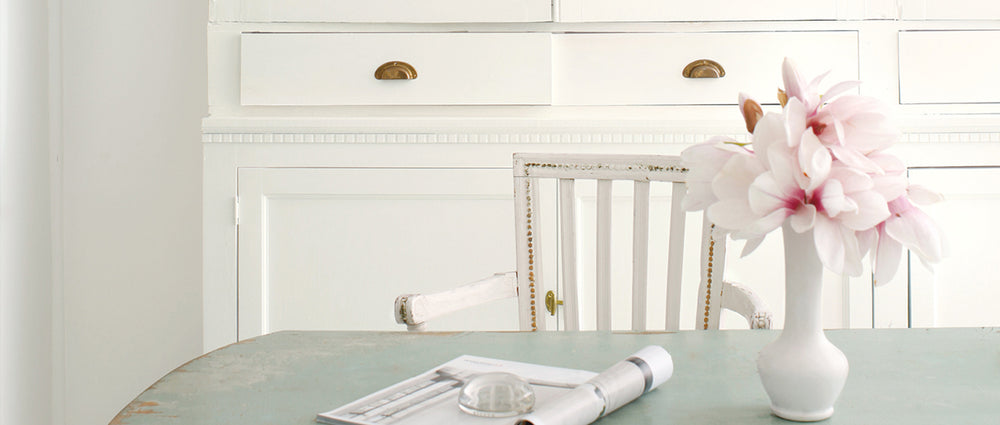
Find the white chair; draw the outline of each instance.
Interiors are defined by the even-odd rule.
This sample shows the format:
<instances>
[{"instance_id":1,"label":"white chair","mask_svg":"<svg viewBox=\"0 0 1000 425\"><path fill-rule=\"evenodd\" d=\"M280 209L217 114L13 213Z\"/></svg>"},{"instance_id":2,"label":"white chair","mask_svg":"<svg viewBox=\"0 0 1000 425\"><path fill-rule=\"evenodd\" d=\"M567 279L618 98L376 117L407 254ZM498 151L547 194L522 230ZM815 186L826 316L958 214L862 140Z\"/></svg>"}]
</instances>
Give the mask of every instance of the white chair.
<instances>
[{"instance_id":1,"label":"white chair","mask_svg":"<svg viewBox=\"0 0 1000 425\"><path fill-rule=\"evenodd\" d=\"M405 294L396 298L394 308L396 321L415 331L426 330L426 321L452 312L499 299L517 296L520 330L527 331L544 330L542 288L542 264L539 211L541 205L538 188L542 179L556 179L558 187L558 238L563 290L564 329L580 330L580 284L577 274L578 219L575 198L576 181L586 179L597 180L596 259L596 329L611 330L611 205L612 180L629 180L634 182L631 328L635 331L646 331L646 301L649 260L650 182L666 182L672 186L668 243L665 330L677 330L679 326L681 295L681 267L684 251L685 211L680 207L685 191L685 170L676 156L647 155L569 154L544 154L516 153L514 159L517 272L499 273L482 280L449 290L431 294ZM702 329L718 329L721 309L733 310L747 320L751 328L771 328L771 316L761 299L743 285L723 280L726 237L705 219L701 243L701 267L696 326ZM548 307L553 308L554 300L549 296Z\"/></svg>"}]
</instances>

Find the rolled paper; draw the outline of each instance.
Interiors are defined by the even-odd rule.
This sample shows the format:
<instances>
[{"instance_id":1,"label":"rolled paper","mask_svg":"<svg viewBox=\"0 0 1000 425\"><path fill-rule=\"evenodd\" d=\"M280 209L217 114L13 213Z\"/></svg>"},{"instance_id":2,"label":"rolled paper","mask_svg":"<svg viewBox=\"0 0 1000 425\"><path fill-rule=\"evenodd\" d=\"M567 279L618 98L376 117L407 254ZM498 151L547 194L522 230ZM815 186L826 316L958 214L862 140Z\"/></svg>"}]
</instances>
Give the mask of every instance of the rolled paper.
<instances>
[{"instance_id":1,"label":"rolled paper","mask_svg":"<svg viewBox=\"0 0 1000 425\"><path fill-rule=\"evenodd\" d=\"M647 346L625 360L614 365L585 383L580 385L557 399L538 408L518 421L516 425L581 425L588 424L631 402L643 394L658 387L671 377L673 369L672 359L666 350L659 346Z\"/></svg>"}]
</instances>

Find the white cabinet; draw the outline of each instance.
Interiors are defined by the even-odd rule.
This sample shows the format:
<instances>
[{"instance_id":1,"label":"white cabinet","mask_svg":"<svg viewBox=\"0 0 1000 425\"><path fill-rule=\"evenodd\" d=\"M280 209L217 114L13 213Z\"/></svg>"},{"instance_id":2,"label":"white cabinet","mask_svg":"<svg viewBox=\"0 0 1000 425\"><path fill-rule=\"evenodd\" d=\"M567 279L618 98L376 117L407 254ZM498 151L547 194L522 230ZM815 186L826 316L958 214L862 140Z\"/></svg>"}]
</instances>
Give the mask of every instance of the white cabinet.
<instances>
[{"instance_id":1,"label":"white cabinet","mask_svg":"<svg viewBox=\"0 0 1000 425\"><path fill-rule=\"evenodd\" d=\"M400 330L392 315L391 306L396 296L408 292L430 292L446 289L499 272L514 270L512 172L508 169L400 169L314 168L242 168L238 176L239 198L239 308L238 329L240 339L281 330L341 329L346 330ZM461 312L434 322L434 330L474 329L517 330L515 299L509 299L478 309Z\"/></svg>"},{"instance_id":2,"label":"white cabinet","mask_svg":"<svg viewBox=\"0 0 1000 425\"><path fill-rule=\"evenodd\" d=\"M513 267L510 162L511 151L672 153L717 134L747 140L735 103L744 91L772 109L781 80L781 59L791 56L809 76L831 71L824 81L862 80L858 93L877 97L899 109L903 140L897 148L916 178L951 196L948 203L928 209L947 225L959 220L961 229L950 232L953 254L933 277L903 264L896 281L873 290L870 278L825 277L824 325L828 327L880 327L1000 324L1000 318L981 316L994 286L985 274L964 274L992 262L995 249L980 238L997 230L979 222L995 209L996 171L1000 163L1000 95L989 71L998 66L992 47L1000 41L1000 10L994 3L971 0L871 0L769 1L767 7L742 1L680 2L641 0L419 0L212 0L209 28L209 117L204 120L204 285L205 349L211 349L257 333L283 329L401 329L390 318L391 299L400 293L449 287ZM753 256L738 260L739 246L731 247L728 277L751 285L782 319L781 238L774 234ZM489 313L475 312L436 324L437 329L467 328L515 329L517 322L502 303ZM377 80L374 71L387 62L405 62L415 68L416 80ZM726 71L722 78L684 78L682 69L700 59L714 60ZM240 229L234 225L233 202L240 198ZM962 180L967 171L978 182L971 187ZM586 190L580 189L581 212L588 201ZM686 298L698 281L685 281Z\"/></svg>"}]
</instances>

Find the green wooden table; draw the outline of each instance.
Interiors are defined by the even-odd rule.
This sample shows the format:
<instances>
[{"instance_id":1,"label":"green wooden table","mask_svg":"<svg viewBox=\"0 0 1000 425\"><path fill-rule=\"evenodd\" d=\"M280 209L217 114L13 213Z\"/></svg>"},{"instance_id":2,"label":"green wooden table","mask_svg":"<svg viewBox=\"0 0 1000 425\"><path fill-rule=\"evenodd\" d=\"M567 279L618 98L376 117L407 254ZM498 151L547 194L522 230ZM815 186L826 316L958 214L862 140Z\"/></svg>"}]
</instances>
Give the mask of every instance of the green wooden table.
<instances>
[{"instance_id":1,"label":"green wooden table","mask_svg":"<svg viewBox=\"0 0 1000 425\"><path fill-rule=\"evenodd\" d=\"M485 333L305 332L280 332L237 343L199 357L163 377L121 411L111 424L312 424L316 414L337 407L464 354L590 370L599 372L648 344L662 345L673 355L675 374L666 384L598 422L602 424L751 424L790 423L770 415L767 399L755 371L756 352L778 335L778 331L687 331L676 333L611 333L583 332ZM833 416L823 424L1000 424L1000 328L965 328L957 329L841 330L827 332L829 339L846 354L850 362L850 374Z\"/></svg>"}]
</instances>

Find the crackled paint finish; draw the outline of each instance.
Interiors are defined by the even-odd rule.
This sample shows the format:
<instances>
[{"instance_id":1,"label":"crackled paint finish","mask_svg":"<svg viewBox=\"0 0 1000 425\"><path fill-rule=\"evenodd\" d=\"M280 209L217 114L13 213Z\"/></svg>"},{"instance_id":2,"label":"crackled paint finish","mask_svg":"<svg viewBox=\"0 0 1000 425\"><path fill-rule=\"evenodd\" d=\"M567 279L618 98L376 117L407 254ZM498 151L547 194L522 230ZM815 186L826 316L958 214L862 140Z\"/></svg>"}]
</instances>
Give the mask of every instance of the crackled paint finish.
<instances>
[{"instance_id":1,"label":"crackled paint finish","mask_svg":"<svg viewBox=\"0 0 1000 425\"><path fill-rule=\"evenodd\" d=\"M778 335L777 331L688 331L673 333L548 332L515 333L280 332L237 343L197 358L168 374L136 398L112 421L112 425L193 424L313 424L316 413L331 409L464 354L600 371L648 344L662 345L673 355L675 375L661 387L601 420L600 424L788 424L769 413L768 400L760 384L754 363L758 351ZM823 424L903 424L996 423L1000 412L1000 328L961 329L895 329L827 331L828 336L850 359L850 374L833 416Z\"/></svg>"}]
</instances>

